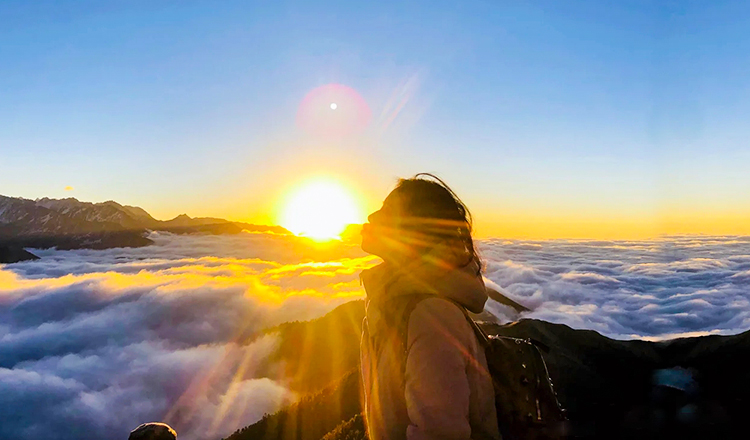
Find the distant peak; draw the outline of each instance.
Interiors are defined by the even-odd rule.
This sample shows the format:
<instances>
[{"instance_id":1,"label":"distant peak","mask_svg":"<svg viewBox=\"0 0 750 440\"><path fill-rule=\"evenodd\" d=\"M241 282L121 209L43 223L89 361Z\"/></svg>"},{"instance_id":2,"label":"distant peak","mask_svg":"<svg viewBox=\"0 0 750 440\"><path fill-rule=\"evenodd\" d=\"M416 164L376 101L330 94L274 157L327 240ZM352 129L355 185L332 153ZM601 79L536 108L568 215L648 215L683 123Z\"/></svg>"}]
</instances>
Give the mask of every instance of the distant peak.
<instances>
[{"instance_id":1,"label":"distant peak","mask_svg":"<svg viewBox=\"0 0 750 440\"><path fill-rule=\"evenodd\" d=\"M104 206L114 206L120 208L122 208L122 205L112 200L109 200L104 202L98 203L95 205Z\"/></svg>"},{"instance_id":2,"label":"distant peak","mask_svg":"<svg viewBox=\"0 0 750 440\"><path fill-rule=\"evenodd\" d=\"M41 198L38 198L34 200L34 201L38 203L41 202L43 203L48 202L72 202L79 203L81 202L77 199L73 197L64 198L58 199L56 199L45 197Z\"/></svg>"}]
</instances>

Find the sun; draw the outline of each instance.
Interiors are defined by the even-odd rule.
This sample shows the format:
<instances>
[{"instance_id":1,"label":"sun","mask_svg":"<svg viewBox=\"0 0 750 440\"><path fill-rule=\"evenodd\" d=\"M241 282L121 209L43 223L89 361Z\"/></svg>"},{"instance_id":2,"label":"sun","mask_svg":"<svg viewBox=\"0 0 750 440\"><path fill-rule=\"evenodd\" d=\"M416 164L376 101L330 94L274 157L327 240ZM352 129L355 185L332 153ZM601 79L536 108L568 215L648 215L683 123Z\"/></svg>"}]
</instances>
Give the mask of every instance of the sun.
<instances>
[{"instance_id":1,"label":"sun","mask_svg":"<svg viewBox=\"0 0 750 440\"><path fill-rule=\"evenodd\" d=\"M327 180L319 180L306 183L292 193L285 203L281 215L281 225L296 235L305 236L317 240L339 239L341 234L347 225L360 222L360 211L354 197L339 183Z\"/></svg>"}]
</instances>

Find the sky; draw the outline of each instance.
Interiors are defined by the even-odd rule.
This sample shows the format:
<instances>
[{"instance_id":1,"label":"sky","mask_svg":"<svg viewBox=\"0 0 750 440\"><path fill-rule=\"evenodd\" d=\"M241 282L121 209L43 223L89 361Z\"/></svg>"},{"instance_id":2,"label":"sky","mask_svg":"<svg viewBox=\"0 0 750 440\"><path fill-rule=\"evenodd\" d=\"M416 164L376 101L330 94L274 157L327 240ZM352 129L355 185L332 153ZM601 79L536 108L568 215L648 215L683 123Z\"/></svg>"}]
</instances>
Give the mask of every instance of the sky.
<instances>
[{"instance_id":1,"label":"sky","mask_svg":"<svg viewBox=\"0 0 750 440\"><path fill-rule=\"evenodd\" d=\"M279 205L295 187L321 176L336 180L357 196L363 215L377 208L398 178L431 171L445 179L474 211L478 235L530 238L558 237L629 238L681 233L750 234L750 130L746 122L750 114L750 4L730 1L519 2L515 1L405 2L119 1L8 1L0 5L0 194L24 197L75 197L89 202L111 200L142 207L161 220L183 213L262 223L278 222ZM332 84L344 85L335 97L354 104L325 112L308 112L311 93Z\"/></svg>"}]
</instances>

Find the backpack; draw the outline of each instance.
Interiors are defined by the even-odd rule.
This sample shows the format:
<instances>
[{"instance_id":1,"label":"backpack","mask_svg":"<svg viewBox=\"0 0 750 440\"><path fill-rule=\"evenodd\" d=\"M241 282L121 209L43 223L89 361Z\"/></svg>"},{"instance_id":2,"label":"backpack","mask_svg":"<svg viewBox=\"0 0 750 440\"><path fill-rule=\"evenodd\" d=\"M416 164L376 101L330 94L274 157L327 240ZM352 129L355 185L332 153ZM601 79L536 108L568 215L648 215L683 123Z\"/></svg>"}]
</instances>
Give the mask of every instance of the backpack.
<instances>
[{"instance_id":1,"label":"backpack","mask_svg":"<svg viewBox=\"0 0 750 440\"><path fill-rule=\"evenodd\" d=\"M459 307L474 331L480 343L484 347L489 371L493 382L498 423L503 440L557 440L565 438L567 418L554 390L542 352L550 350L545 345L534 340L492 335L488 336L470 316L464 307L457 302L451 301ZM406 368L408 326L410 315L419 302L434 295L410 295L392 299L388 307L403 354L402 371Z\"/></svg>"}]
</instances>

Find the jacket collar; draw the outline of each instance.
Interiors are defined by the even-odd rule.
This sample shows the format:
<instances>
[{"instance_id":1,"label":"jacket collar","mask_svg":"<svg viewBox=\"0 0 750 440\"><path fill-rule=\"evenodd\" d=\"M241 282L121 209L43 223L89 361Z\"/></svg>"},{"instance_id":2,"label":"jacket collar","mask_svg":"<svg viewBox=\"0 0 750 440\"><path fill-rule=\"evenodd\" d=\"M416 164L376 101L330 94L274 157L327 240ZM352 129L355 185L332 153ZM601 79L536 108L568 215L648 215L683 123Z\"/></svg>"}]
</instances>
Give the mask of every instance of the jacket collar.
<instances>
[{"instance_id":1,"label":"jacket collar","mask_svg":"<svg viewBox=\"0 0 750 440\"><path fill-rule=\"evenodd\" d=\"M429 294L443 297L456 301L474 313L481 313L488 297L482 277L478 273L476 263L472 263L462 268L450 267L436 257L443 249L434 249L421 258L415 260L401 267L395 267L387 262L361 272L360 278L367 294L368 301L378 303L397 296L419 294Z\"/></svg>"}]
</instances>

